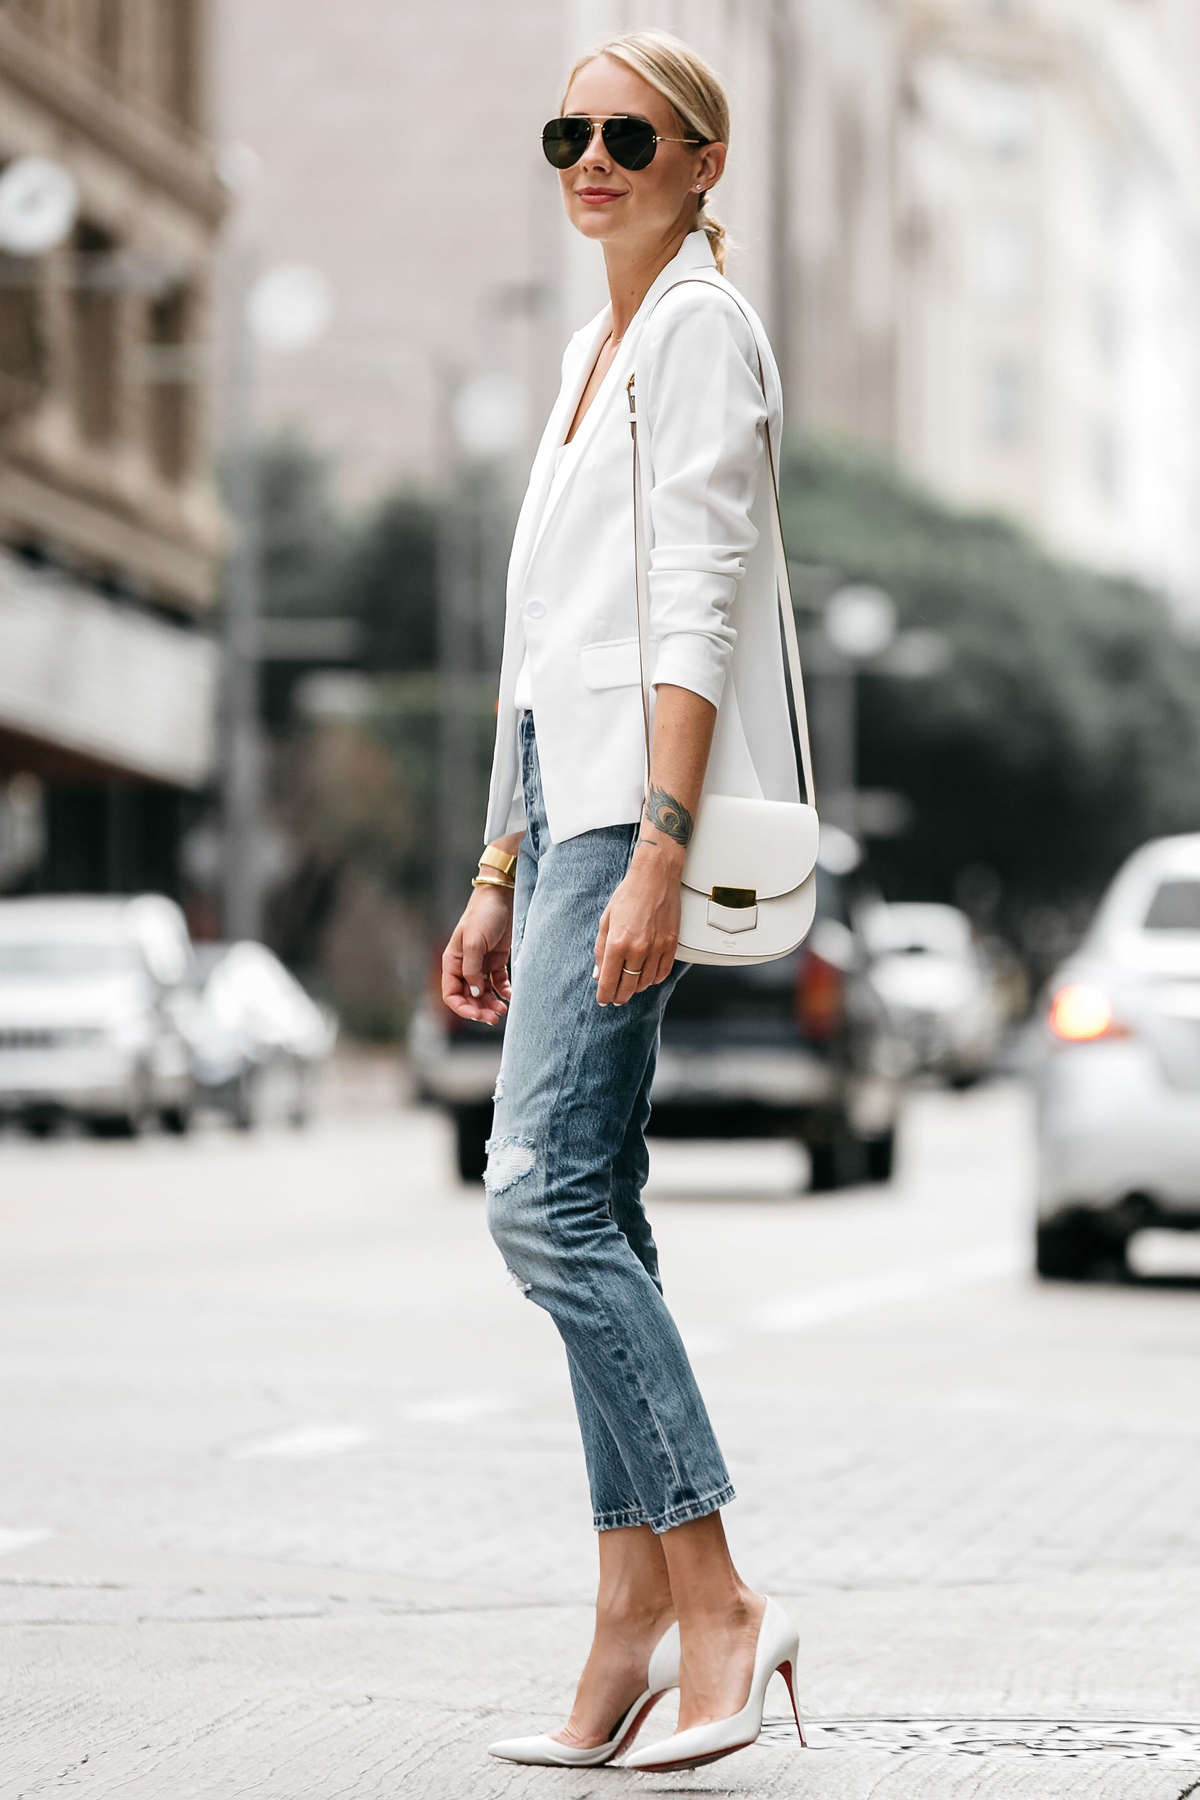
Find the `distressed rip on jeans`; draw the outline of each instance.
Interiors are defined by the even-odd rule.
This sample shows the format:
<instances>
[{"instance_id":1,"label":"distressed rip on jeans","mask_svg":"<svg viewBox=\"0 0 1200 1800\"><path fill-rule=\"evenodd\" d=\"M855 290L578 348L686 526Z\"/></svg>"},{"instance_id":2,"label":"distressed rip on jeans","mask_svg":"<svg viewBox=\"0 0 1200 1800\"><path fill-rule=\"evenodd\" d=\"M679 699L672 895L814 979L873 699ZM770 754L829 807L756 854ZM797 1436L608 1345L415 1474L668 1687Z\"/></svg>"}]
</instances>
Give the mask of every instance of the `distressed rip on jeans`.
<instances>
[{"instance_id":1,"label":"distressed rip on jeans","mask_svg":"<svg viewBox=\"0 0 1200 1800\"><path fill-rule=\"evenodd\" d=\"M496 1195L504 1192L530 1173L536 1160L535 1146L525 1140L513 1137L488 1140L488 1158L485 1175L485 1190L490 1195Z\"/></svg>"}]
</instances>

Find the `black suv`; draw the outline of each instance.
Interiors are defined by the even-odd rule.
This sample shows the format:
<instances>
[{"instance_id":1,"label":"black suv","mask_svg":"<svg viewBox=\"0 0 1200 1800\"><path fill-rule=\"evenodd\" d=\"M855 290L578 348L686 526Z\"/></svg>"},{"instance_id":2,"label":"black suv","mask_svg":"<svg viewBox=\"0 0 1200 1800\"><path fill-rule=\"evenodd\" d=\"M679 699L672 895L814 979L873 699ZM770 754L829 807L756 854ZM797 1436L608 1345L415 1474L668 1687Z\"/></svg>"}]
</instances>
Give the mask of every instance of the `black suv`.
<instances>
[{"instance_id":1,"label":"black suv","mask_svg":"<svg viewBox=\"0 0 1200 1800\"><path fill-rule=\"evenodd\" d=\"M806 1144L811 1160L811 1187L819 1191L890 1178L902 1077L910 1061L865 973L867 953L852 920L845 879L819 866L817 918L803 948L777 961L729 969L697 965L679 982L666 1011L652 1099L651 1135L693 1138L791 1136ZM491 1097L499 1064L501 1029L461 1021L441 1004L436 971L430 994L416 1015L410 1035L411 1062L420 1098L443 1105L455 1121L459 1171L464 1182L482 1180L492 1113Z\"/></svg>"}]
</instances>

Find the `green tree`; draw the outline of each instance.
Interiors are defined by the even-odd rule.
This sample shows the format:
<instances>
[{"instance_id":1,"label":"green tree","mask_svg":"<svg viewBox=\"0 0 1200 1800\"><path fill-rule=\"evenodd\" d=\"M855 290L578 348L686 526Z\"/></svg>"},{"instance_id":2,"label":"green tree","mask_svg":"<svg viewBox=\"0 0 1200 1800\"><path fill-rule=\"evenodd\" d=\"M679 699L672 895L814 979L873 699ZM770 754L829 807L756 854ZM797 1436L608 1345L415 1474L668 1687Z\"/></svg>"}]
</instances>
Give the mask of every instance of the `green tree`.
<instances>
[{"instance_id":1,"label":"green tree","mask_svg":"<svg viewBox=\"0 0 1200 1800\"><path fill-rule=\"evenodd\" d=\"M329 463L294 433L286 432L264 442L256 458L260 508L260 550L263 608L266 613L286 617L332 616L352 610L346 603L342 571L349 547L348 525L333 498Z\"/></svg>"},{"instance_id":2,"label":"green tree","mask_svg":"<svg viewBox=\"0 0 1200 1800\"><path fill-rule=\"evenodd\" d=\"M359 619L363 632L363 662L371 669L401 673L433 669L437 660L437 521L434 506L418 496L404 493L386 496L357 527L341 573L342 595L346 609Z\"/></svg>"},{"instance_id":3,"label":"green tree","mask_svg":"<svg viewBox=\"0 0 1200 1800\"><path fill-rule=\"evenodd\" d=\"M818 567L826 592L840 580L874 581L894 595L905 627L933 628L947 638L953 657L943 674L919 684L868 676L861 681L860 781L901 791L914 803L915 823L907 836L875 845L872 866L891 897L951 899L962 870L984 864L1004 884L1004 921L1019 936L1022 917L1045 905L1080 911L1097 896L1124 856L1150 835L1200 828L1200 651L1181 636L1163 599L1145 588L1055 560L1018 529L995 518L954 512L904 479L891 466L838 447L802 441L790 445L781 472L789 556Z\"/></svg>"}]
</instances>

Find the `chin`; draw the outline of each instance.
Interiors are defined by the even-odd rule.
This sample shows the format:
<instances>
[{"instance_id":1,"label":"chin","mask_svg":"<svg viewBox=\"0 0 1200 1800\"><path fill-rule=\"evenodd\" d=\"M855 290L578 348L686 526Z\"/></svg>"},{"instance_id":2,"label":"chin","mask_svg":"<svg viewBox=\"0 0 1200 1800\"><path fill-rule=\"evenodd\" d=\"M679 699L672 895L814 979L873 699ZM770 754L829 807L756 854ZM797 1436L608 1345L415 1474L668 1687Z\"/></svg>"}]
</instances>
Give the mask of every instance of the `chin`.
<instances>
[{"instance_id":1,"label":"chin","mask_svg":"<svg viewBox=\"0 0 1200 1800\"><path fill-rule=\"evenodd\" d=\"M571 222L582 235L593 240L600 241L617 234L628 227L629 220L619 218L608 208L596 210L581 207L571 213Z\"/></svg>"}]
</instances>

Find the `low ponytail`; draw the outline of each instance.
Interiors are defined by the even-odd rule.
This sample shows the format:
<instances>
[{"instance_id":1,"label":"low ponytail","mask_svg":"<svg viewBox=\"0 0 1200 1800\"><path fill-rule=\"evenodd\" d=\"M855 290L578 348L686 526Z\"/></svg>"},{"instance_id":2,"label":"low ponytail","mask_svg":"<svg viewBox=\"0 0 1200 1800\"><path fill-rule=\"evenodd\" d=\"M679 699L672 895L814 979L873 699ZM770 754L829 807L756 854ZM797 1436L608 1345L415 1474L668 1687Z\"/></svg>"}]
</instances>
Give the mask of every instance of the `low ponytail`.
<instances>
[{"instance_id":1,"label":"low ponytail","mask_svg":"<svg viewBox=\"0 0 1200 1800\"><path fill-rule=\"evenodd\" d=\"M706 194L699 196L700 216L700 227L705 232L718 272L724 275L728 237L726 227L706 209Z\"/></svg>"},{"instance_id":2,"label":"low ponytail","mask_svg":"<svg viewBox=\"0 0 1200 1800\"><path fill-rule=\"evenodd\" d=\"M716 73L686 44L663 31L649 30L629 33L609 40L580 58L571 69L564 87L563 101L577 72L599 56L607 56L625 65L665 97L674 110L684 133L707 143L729 144L730 116L728 97ZM706 210L707 193L699 196L697 225L706 235L719 272L724 273L727 244L726 228Z\"/></svg>"}]
</instances>

